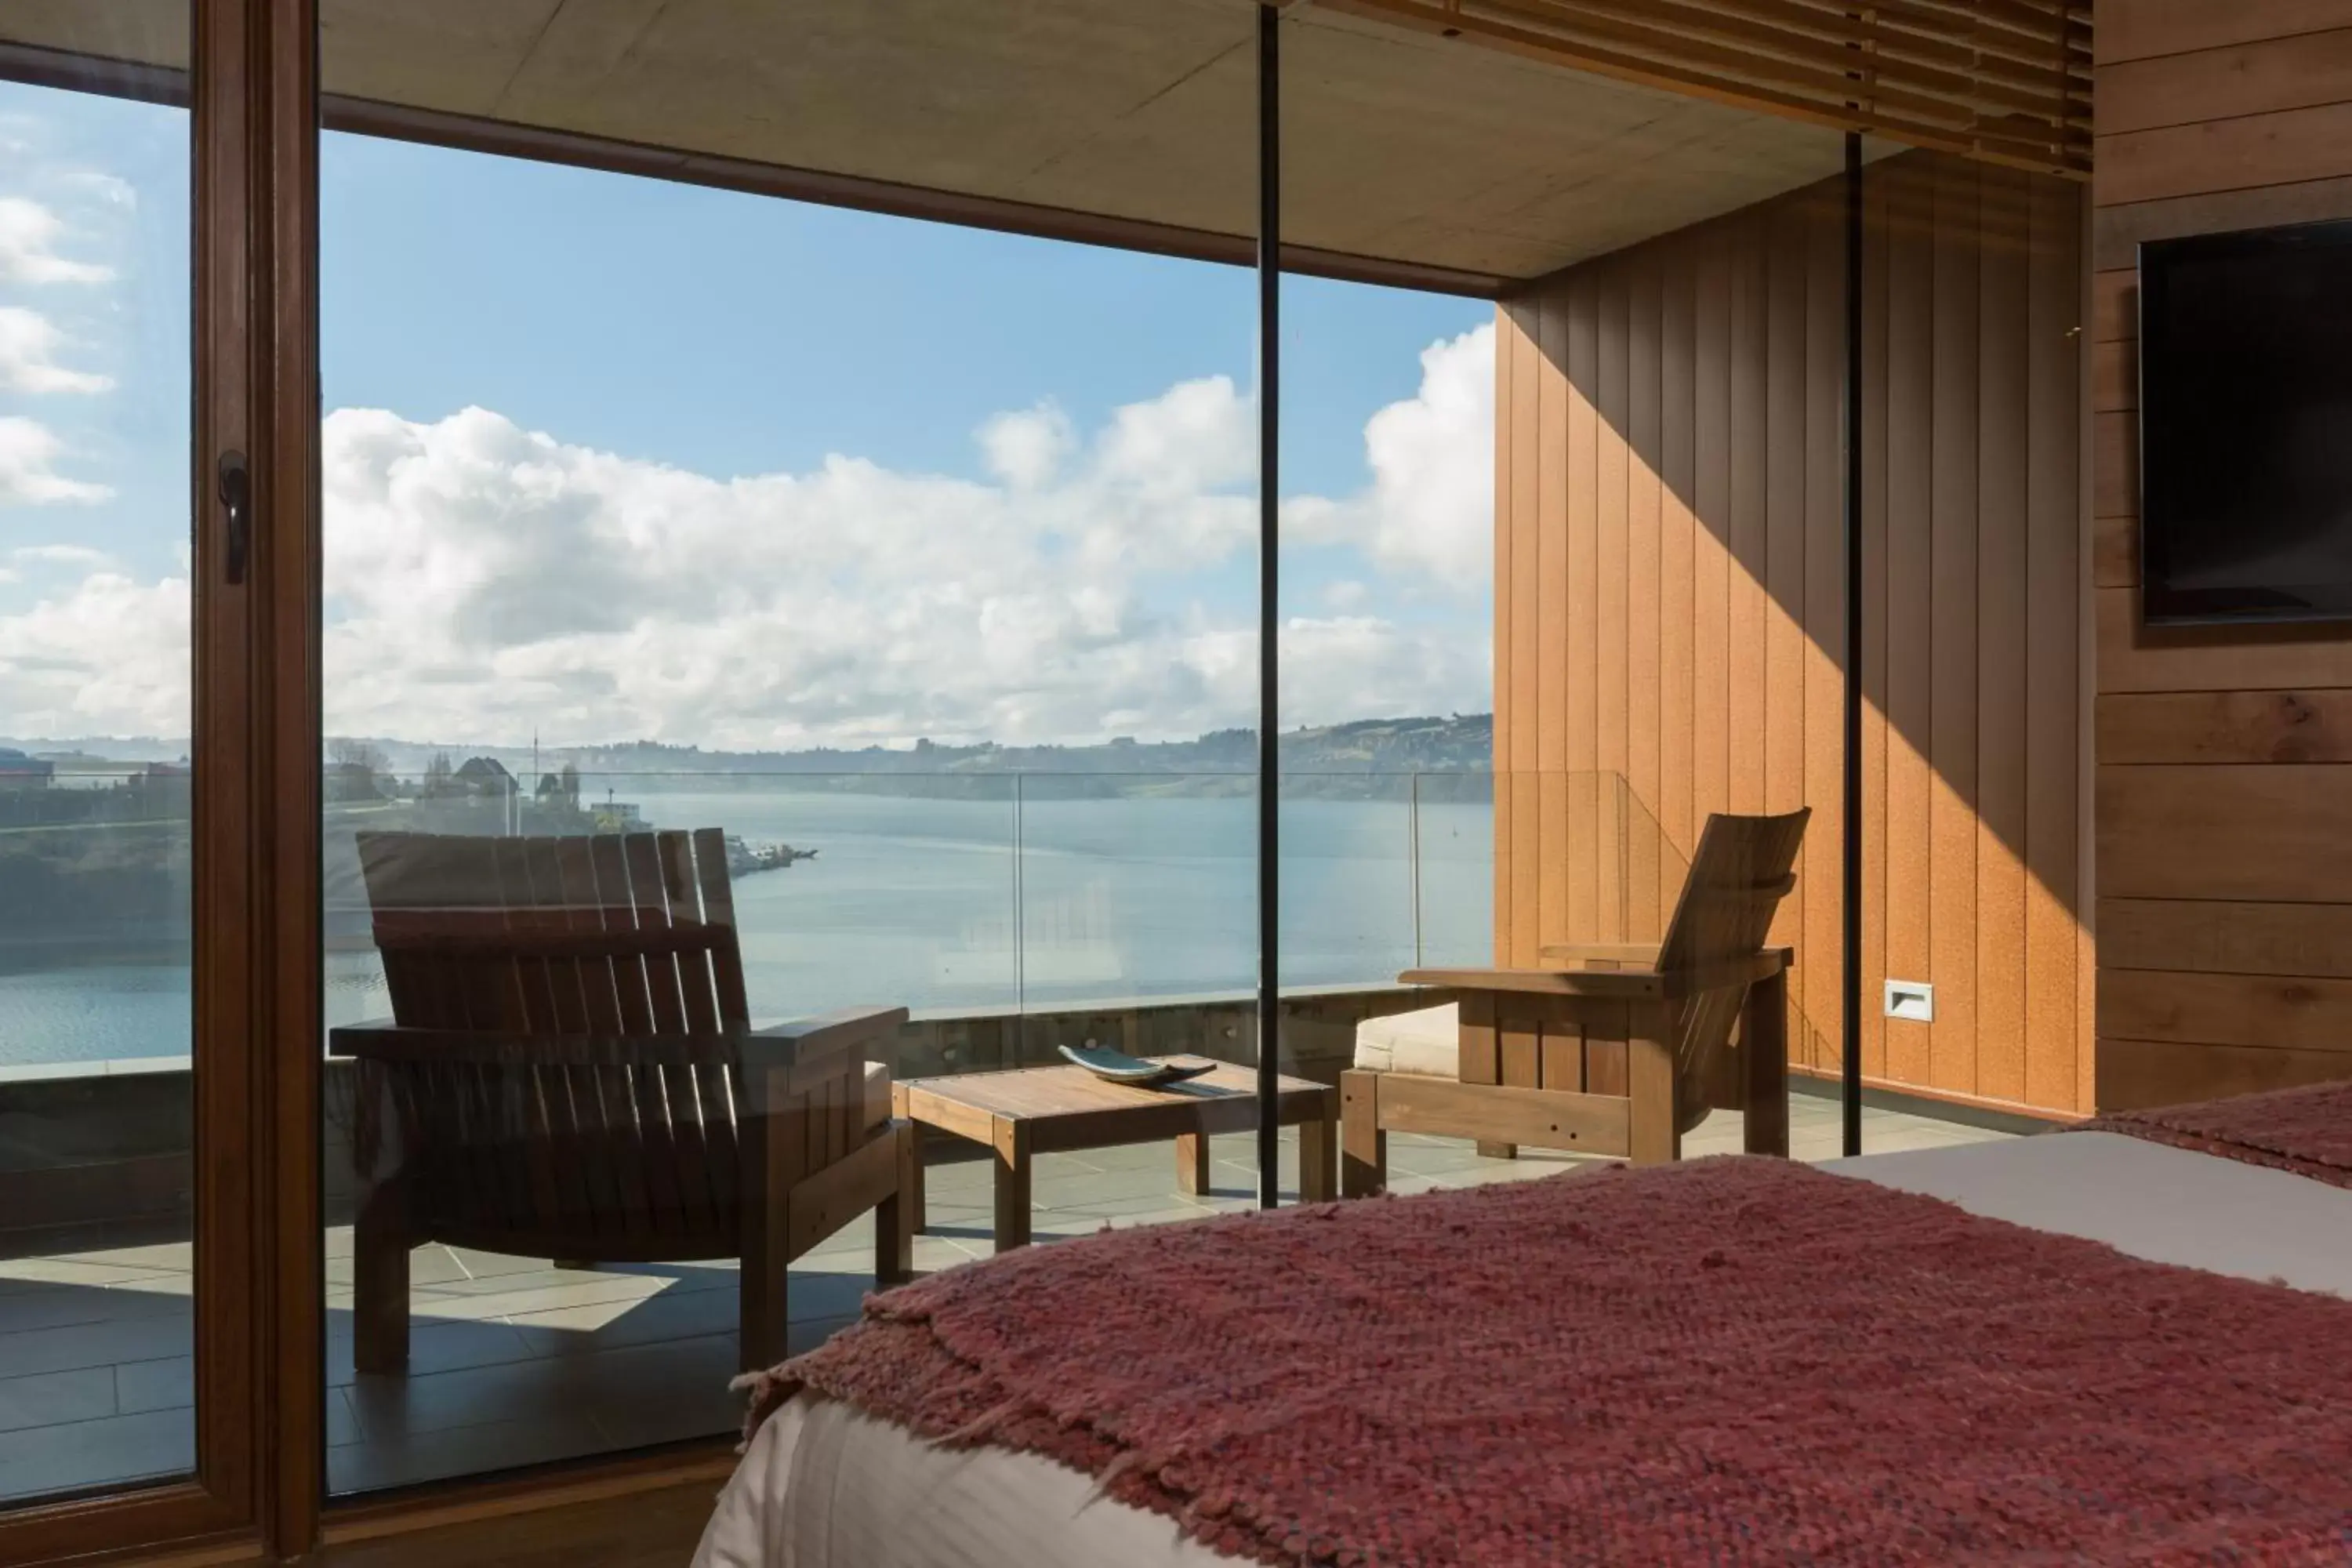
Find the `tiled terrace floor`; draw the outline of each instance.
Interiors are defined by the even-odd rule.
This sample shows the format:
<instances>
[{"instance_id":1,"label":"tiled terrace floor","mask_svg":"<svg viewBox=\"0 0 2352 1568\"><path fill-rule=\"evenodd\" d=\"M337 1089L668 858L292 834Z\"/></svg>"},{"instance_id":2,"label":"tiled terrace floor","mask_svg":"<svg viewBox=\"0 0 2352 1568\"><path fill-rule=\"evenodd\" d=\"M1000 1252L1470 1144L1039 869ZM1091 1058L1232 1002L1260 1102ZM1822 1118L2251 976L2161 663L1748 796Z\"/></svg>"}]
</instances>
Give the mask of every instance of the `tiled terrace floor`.
<instances>
[{"instance_id":1,"label":"tiled terrace floor","mask_svg":"<svg viewBox=\"0 0 2352 1568\"><path fill-rule=\"evenodd\" d=\"M735 1425L735 1270L730 1263L556 1270L543 1261L430 1246L415 1258L413 1362L406 1378L353 1375L349 1332L350 1232L329 1233L330 1381L326 1415L331 1487L338 1492L373 1489L727 1432ZM191 1462L189 1248L177 1244L0 1261L0 1497L21 1497L184 1471ZM1255 1176L1251 1137L1216 1140L1215 1192L1194 1199L1176 1193L1172 1148L1165 1142L1038 1160L1034 1231L1040 1243L1115 1226L1181 1221L1252 1205ZM870 1217L831 1239L792 1270L793 1346L798 1351L849 1320L871 1283ZM915 1258L921 1271L952 1267L992 1251L990 1165L976 1160L931 1166L928 1223ZM1483 1159L1463 1142L1398 1134L1390 1141L1393 1188L1406 1192L1546 1175L1584 1162L1534 1152L1511 1162ZM1865 1149L1880 1152L2005 1135L1875 1108L1865 1112ZM1792 1154L1813 1161L1838 1154L1838 1110L1832 1100L1792 1095ZM1719 1112L1685 1142L1689 1155L1736 1151L1738 1117Z\"/></svg>"}]
</instances>

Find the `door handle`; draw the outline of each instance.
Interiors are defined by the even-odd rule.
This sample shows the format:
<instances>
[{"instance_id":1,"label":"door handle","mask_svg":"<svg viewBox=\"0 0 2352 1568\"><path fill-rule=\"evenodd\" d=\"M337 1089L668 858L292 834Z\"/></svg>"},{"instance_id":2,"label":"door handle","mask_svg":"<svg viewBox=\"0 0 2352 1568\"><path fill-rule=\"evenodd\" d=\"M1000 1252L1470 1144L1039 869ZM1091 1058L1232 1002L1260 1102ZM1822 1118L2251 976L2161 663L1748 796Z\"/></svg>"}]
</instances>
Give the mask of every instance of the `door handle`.
<instances>
[{"instance_id":1,"label":"door handle","mask_svg":"<svg viewBox=\"0 0 2352 1568\"><path fill-rule=\"evenodd\" d=\"M220 456L217 472L217 494L226 510L226 579L231 585L245 582L249 556L251 519L250 479L245 454L230 449Z\"/></svg>"}]
</instances>

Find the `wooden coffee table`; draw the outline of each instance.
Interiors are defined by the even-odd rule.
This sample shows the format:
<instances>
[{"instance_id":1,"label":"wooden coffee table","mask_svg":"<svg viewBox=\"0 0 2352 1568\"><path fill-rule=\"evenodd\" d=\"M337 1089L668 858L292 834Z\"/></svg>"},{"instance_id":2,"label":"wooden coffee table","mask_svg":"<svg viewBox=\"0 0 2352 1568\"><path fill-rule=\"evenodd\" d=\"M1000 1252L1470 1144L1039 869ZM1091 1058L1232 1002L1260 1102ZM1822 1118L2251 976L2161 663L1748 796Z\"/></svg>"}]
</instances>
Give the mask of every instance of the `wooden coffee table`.
<instances>
[{"instance_id":1,"label":"wooden coffee table","mask_svg":"<svg viewBox=\"0 0 2352 1568\"><path fill-rule=\"evenodd\" d=\"M1031 1240L1032 1174L1034 1155L1177 1140L1177 1186L1189 1194L1210 1190L1210 1134L1248 1131L1257 1125L1255 1068L1222 1062L1209 1074L1160 1089L1142 1089L1108 1082L1075 1065L904 1080L893 1084L894 1115L989 1146L994 1152L995 1247L1001 1252ZM1338 1089L1286 1076L1278 1080L1277 1124L1298 1126L1301 1199L1306 1202L1331 1201L1337 1197L1337 1126L1339 1100ZM919 1156L911 1192L901 1189L917 1230L925 1223ZM1197 1063L1204 1058L1158 1058Z\"/></svg>"}]
</instances>

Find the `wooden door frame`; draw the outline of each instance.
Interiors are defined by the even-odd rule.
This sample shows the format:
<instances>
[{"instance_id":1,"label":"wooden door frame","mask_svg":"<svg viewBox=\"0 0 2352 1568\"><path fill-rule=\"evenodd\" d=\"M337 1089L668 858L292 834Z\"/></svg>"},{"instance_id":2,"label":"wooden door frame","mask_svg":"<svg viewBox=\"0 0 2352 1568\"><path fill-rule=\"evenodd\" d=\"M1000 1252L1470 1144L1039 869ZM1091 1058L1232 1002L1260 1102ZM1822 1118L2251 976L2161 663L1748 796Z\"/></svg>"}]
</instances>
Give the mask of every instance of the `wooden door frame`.
<instances>
[{"instance_id":1,"label":"wooden door frame","mask_svg":"<svg viewBox=\"0 0 2352 1568\"><path fill-rule=\"evenodd\" d=\"M247 142L262 195L250 210L257 258L250 397L257 477L265 498L247 635L259 658L250 744L257 763L252 854L267 891L254 918L260 1003L257 1079L247 1090L269 1178L256 1195L255 1232L268 1241L254 1274L266 1402L254 1436L262 1476L254 1514L274 1555L293 1557L316 1546L325 1490L325 1282L321 1169L322 997L320 401L319 388L317 0L243 0L267 24L266 58L247 95L253 119Z\"/></svg>"},{"instance_id":2,"label":"wooden door frame","mask_svg":"<svg viewBox=\"0 0 2352 1568\"><path fill-rule=\"evenodd\" d=\"M305 1551L316 1538L322 1460L322 1249L318 1217L318 731L314 246L313 0L190 0L192 359L192 960L194 1157L194 1475L179 1480L0 1510L0 1561L27 1563L139 1549L214 1549L223 1555L279 1555ZM228 527L216 486L220 453L246 453L253 489L248 563L242 583L228 581Z\"/></svg>"}]
</instances>

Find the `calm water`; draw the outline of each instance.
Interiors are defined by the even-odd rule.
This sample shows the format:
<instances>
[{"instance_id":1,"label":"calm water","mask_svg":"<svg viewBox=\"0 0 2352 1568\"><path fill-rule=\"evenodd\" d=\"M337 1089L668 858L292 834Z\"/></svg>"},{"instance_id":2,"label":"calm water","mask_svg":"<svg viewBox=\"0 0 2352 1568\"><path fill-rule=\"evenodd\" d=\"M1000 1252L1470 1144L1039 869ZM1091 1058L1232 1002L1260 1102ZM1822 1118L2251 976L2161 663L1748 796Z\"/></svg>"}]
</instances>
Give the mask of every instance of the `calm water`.
<instances>
[{"instance_id":1,"label":"calm water","mask_svg":"<svg viewBox=\"0 0 2352 1568\"><path fill-rule=\"evenodd\" d=\"M608 783L659 827L718 826L751 840L816 847L817 858L737 881L738 914L754 1018L771 1020L859 1002L942 1011L1244 992L1255 983L1254 804L1247 796L1054 799L1033 783L1016 812L1010 781L988 781L994 798L946 800L829 792L663 790L643 780ZM1423 802L1419 814L1418 955L1412 852L1413 816L1401 779L1388 800L1297 800L1284 805L1284 984L1304 985L1381 983L1414 962L1484 962L1491 950L1491 805ZM189 987L184 963L52 964L20 948L0 975L0 1066L182 1054L188 1050ZM387 1016L380 972L371 952L332 952L327 957L329 1023ZM330 843L330 898L363 921L364 900Z\"/></svg>"}]
</instances>

